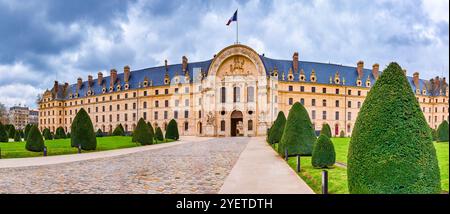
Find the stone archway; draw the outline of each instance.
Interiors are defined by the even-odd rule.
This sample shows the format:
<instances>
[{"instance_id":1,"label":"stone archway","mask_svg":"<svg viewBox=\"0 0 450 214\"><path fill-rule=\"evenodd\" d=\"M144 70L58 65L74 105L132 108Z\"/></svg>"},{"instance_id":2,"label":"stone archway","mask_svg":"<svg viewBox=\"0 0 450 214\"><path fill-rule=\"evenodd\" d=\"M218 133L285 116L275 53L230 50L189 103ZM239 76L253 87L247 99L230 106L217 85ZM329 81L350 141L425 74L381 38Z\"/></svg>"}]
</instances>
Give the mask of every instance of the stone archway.
<instances>
[{"instance_id":1,"label":"stone archway","mask_svg":"<svg viewBox=\"0 0 450 214\"><path fill-rule=\"evenodd\" d=\"M244 132L243 123L243 113L240 111L236 110L231 113L230 120L231 120L230 135L234 137L235 136L243 136Z\"/></svg>"}]
</instances>

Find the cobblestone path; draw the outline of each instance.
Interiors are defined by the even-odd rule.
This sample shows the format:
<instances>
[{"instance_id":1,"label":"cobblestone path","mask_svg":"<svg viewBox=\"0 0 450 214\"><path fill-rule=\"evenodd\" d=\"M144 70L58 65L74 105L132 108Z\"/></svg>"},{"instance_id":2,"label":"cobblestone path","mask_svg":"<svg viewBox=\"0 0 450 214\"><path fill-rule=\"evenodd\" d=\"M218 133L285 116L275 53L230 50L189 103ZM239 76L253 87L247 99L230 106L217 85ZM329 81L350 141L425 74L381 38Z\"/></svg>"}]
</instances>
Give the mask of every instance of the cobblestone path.
<instances>
[{"instance_id":1,"label":"cobblestone path","mask_svg":"<svg viewBox=\"0 0 450 214\"><path fill-rule=\"evenodd\" d=\"M74 194L83 193L170 193L218 193L225 180L241 153L245 148L250 138L217 138L198 142L194 142L153 150L145 151L119 156L51 165L0 169L0 193L70 193Z\"/></svg>"}]
</instances>

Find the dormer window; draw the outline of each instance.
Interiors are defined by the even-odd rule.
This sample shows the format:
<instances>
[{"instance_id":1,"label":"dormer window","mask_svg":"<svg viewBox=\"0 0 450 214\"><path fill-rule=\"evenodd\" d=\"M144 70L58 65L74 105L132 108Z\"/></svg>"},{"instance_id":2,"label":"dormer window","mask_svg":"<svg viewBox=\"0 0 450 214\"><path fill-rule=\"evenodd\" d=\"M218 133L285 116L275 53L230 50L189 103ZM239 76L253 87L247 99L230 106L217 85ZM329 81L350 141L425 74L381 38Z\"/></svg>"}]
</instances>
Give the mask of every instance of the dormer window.
<instances>
[{"instance_id":1,"label":"dormer window","mask_svg":"<svg viewBox=\"0 0 450 214\"><path fill-rule=\"evenodd\" d=\"M129 84L127 82L124 86L124 89L127 90L129 89Z\"/></svg>"},{"instance_id":2,"label":"dormer window","mask_svg":"<svg viewBox=\"0 0 450 214\"><path fill-rule=\"evenodd\" d=\"M420 89L416 89L416 94L420 94L421 93Z\"/></svg>"},{"instance_id":3,"label":"dormer window","mask_svg":"<svg viewBox=\"0 0 450 214\"><path fill-rule=\"evenodd\" d=\"M305 81L305 75L300 75L299 79L301 80L299 81Z\"/></svg>"},{"instance_id":4,"label":"dormer window","mask_svg":"<svg viewBox=\"0 0 450 214\"><path fill-rule=\"evenodd\" d=\"M422 94L425 95L427 94L427 92L424 88L424 90L422 90Z\"/></svg>"},{"instance_id":5,"label":"dormer window","mask_svg":"<svg viewBox=\"0 0 450 214\"><path fill-rule=\"evenodd\" d=\"M357 86L362 86L362 81L361 80L357 80Z\"/></svg>"},{"instance_id":6,"label":"dormer window","mask_svg":"<svg viewBox=\"0 0 450 214\"><path fill-rule=\"evenodd\" d=\"M106 91L106 88L102 88L102 93L106 93L107 89Z\"/></svg>"},{"instance_id":7,"label":"dormer window","mask_svg":"<svg viewBox=\"0 0 450 214\"><path fill-rule=\"evenodd\" d=\"M117 85L116 87L117 91L120 91L121 89L121 85Z\"/></svg>"},{"instance_id":8,"label":"dormer window","mask_svg":"<svg viewBox=\"0 0 450 214\"><path fill-rule=\"evenodd\" d=\"M294 79L294 78L293 74L289 74L288 76L288 80L291 81L295 80Z\"/></svg>"},{"instance_id":9,"label":"dormer window","mask_svg":"<svg viewBox=\"0 0 450 214\"><path fill-rule=\"evenodd\" d=\"M112 85L111 87L110 85L109 92L113 92L114 89Z\"/></svg>"}]
</instances>

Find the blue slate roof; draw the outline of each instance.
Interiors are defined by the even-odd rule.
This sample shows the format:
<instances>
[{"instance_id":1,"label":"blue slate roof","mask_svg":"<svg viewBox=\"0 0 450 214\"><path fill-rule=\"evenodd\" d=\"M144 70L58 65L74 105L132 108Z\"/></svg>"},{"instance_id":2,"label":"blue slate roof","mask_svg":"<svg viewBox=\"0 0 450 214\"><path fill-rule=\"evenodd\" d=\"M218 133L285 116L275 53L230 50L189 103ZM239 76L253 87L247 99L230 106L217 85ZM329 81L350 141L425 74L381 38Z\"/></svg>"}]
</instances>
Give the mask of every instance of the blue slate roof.
<instances>
[{"instance_id":1,"label":"blue slate roof","mask_svg":"<svg viewBox=\"0 0 450 214\"><path fill-rule=\"evenodd\" d=\"M334 64L303 61L299 61L299 72L303 69L305 76L306 82L310 82L310 76L313 69L315 70L317 81L315 82L322 84L330 84L330 76L332 79L334 85L334 77L336 72L339 72L341 83L345 79L345 85L350 86L356 86L356 83L358 75L355 67L345 66ZM158 67L154 67L131 71L129 81L130 89L134 89L139 87L139 83L143 82L146 76L150 82L151 80L154 87L164 85L164 79L166 71L165 66L160 66ZM293 64L291 60L281 60L268 58L264 56L260 56L266 70L266 75L270 75L276 67L279 73L278 78L282 81L282 74L285 73L285 80L287 80L289 70L291 69ZM212 59L208 61L188 63L187 69L189 73L191 83L194 78L194 69L200 68L202 72L208 72ZM180 77L180 82L184 84L184 74L182 70L182 64L176 64L172 65L168 65L168 73L171 79L174 77L177 72ZM63 89L61 85L60 85L57 97L59 99L68 99L70 93L75 94L76 92L77 84L72 84L64 95L62 93ZM375 84L376 80L372 74L372 69L363 69L362 83L362 87L365 87L365 83L368 76L371 81L371 85ZM102 94L103 84L99 85L97 79L93 79L92 89L95 95ZM436 94L430 90L429 81L427 80L420 79L420 90L426 89L428 94L426 95L432 95ZM84 81L80 90L78 91L79 97L83 97L87 95L88 87L88 81ZM117 75L118 81L115 85L114 90L116 92L116 87L119 83L123 87L125 83L124 78L124 73L122 72ZM103 77L103 82L106 86L108 92L109 92L110 82L110 76ZM408 77L408 80L413 90L415 90L415 86L412 77ZM298 73L294 75L294 81L299 81L299 76ZM381 69L378 74L381 75Z\"/></svg>"}]
</instances>

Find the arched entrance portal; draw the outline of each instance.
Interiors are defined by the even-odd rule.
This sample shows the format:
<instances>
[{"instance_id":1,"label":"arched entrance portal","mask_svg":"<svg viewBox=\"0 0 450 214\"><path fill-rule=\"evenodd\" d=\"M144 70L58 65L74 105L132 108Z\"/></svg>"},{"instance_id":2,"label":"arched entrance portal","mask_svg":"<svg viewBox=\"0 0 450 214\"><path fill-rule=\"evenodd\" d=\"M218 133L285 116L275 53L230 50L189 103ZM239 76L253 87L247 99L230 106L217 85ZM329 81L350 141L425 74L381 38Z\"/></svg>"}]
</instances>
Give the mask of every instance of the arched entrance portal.
<instances>
[{"instance_id":1,"label":"arched entrance portal","mask_svg":"<svg viewBox=\"0 0 450 214\"><path fill-rule=\"evenodd\" d=\"M231 115L231 136L243 136L244 133L242 132L244 131L243 126L243 115L241 111L233 111Z\"/></svg>"}]
</instances>

